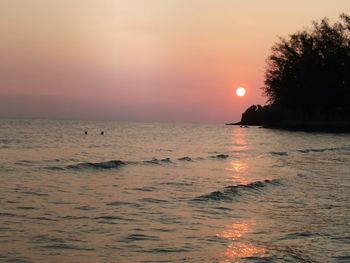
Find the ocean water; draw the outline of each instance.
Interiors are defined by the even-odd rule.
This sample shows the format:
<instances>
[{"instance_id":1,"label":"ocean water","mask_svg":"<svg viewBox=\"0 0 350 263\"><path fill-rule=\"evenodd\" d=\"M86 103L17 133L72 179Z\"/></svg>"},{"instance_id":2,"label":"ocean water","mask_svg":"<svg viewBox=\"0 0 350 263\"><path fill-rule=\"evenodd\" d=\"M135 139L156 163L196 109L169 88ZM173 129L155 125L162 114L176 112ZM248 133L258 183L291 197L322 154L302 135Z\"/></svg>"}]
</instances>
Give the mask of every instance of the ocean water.
<instances>
[{"instance_id":1,"label":"ocean water","mask_svg":"<svg viewBox=\"0 0 350 263\"><path fill-rule=\"evenodd\" d=\"M0 124L0 262L266 262L350 262L350 136L346 134L332 134L293 132L256 128L244 128L220 125L176 124L47 120L4 120Z\"/></svg>"}]
</instances>

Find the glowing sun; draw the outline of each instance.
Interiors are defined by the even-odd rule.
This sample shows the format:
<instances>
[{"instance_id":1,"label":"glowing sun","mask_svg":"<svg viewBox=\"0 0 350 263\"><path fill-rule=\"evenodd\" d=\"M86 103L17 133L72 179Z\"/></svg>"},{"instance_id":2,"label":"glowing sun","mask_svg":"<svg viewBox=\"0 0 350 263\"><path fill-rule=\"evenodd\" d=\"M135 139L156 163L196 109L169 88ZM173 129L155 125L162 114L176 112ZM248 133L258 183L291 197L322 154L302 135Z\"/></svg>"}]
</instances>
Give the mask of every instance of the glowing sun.
<instances>
[{"instance_id":1,"label":"glowing sun","mask_svg":"<svg viewBox=\"0 0 350 263\"><path fill-rule=\"evenodd\" d=\"M236 95L240 97L244 96L246 93L246 91L244 87L240 87L236 89Z\"/></svg>"}]
</instances>

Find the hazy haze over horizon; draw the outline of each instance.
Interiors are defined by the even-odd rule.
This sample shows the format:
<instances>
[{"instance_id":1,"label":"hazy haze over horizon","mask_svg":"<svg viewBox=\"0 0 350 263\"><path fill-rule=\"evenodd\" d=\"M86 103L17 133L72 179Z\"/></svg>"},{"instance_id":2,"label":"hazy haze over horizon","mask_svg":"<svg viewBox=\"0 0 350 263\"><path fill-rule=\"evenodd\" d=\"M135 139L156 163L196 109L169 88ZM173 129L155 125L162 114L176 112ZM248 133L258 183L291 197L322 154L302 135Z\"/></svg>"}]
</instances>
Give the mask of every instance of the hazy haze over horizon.
<instances>
[{"instance_id":1,"label":"hazy haze over horizon","mask_svg":"<svg viewBox=\"0 0 350 263\"><path fill-rule=\"evenodd\" d=\"M279 36L285 36L310 25L312 21L327 17L334 21L338 18L339 14L350 10L350 0L323 1L318 0L285 2L272 0L264 1L233 1L183 0L81 1L3 0L0 4L0 108L0 117L94 118L124 120L207 122L219 123L239 120L241 114L250 104L265 103L266 98L262 97L260 88L263 84L265 61L273 44L277 41ZM242 98L234 96L234 87L245 86L248 94Z\"/></svg>"}]
</instances>

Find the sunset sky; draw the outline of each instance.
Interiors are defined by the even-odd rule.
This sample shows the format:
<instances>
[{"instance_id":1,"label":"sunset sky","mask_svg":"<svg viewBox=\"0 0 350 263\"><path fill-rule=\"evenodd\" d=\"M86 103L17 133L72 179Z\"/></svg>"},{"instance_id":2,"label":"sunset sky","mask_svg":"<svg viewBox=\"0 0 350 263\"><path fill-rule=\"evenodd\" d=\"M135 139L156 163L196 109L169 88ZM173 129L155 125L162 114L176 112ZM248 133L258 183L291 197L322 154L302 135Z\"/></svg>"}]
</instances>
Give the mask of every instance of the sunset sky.
<instances>
[{"instance_id":1,"label":"sunset sky","mask_svg":"<svg viewBox=\"0 0 350 263\"><path fill-rule=\"evenodd\" d=\"M230 0L85 0L0 0L0 117L36 117L161 121L200 122L219 123L239 120L242 112L252 104L264 104L266 100L262 95L265 61L273 44L280 36L284 36L311 25L311 21L327 17L335 21L341 12L350 13L350 0L297 0L293 1L271 0ZM245 97L237 97L234 90L239 86L243 86L248 90Z\"/></svg>"}]
</instances>

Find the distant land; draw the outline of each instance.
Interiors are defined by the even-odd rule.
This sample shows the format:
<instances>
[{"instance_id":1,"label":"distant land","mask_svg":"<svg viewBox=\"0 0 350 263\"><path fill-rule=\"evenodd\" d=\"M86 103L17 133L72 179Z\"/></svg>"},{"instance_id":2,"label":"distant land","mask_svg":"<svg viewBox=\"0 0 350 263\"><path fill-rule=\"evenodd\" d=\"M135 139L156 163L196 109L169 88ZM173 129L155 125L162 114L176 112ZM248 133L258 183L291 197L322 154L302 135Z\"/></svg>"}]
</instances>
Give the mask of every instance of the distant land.
<instances>
[{"instance_id":1,"label":"distant land","mask_svg":"<svg viewBox=\"0 0 350 263\"><path fill-rule=\"evenodd\" d=\"M280 39L272 48L271 54L268 58L263 89L264 94L268 99L268 104L263 106L259 105L251 105L243 114L240 122L227 124L234 125L257 125L266 127L287 129L321 131L350 131L350 15L341 14L338 22L331 24L326 17L319 22L313 22L312 28L302 30L292 34L287 39Z\"/></svg>"}]
</instances>

